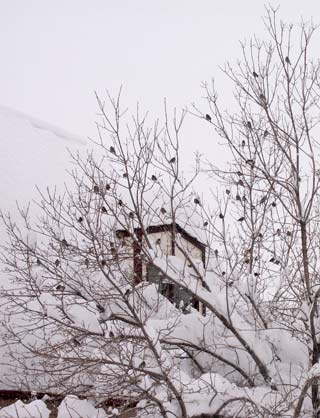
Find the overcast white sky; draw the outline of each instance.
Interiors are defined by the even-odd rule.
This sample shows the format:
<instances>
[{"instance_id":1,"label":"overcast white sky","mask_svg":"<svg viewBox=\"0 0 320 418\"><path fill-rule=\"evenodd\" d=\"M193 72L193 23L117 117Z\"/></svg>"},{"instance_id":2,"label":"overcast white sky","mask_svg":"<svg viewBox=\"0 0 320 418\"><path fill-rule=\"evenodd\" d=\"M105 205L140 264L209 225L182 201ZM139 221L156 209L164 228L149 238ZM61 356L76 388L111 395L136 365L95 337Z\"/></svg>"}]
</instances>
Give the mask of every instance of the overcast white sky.
<instances>
[{"instance_id":1,"label":"overcast white sky","mask_svg":"<svg viewBox=\"0 0 320 418\"><path fill-rule=\"evenodd\" d=\"M0 49L1 53L0 78L0 104L12 107L86 137L92 134L96 108L93 91L103 92L106 87L114 92L123 84L127 103L131 105L137 100L147 109L156 115L161 107L163 97L167 98L170 104L182 107L193 101L200 101L201 94L200 83L220 73L217 67L240 52L237 40L250 37L253 33L264 34L261 17L264 13L264 1L254 0L79 0L0 0ZM280 14L287 20L298 21L302 15L320 22L320 4L318 0L280 0ZM222 80L218 89L223 92L224 86Z\"/></svg>"}]
</instances>

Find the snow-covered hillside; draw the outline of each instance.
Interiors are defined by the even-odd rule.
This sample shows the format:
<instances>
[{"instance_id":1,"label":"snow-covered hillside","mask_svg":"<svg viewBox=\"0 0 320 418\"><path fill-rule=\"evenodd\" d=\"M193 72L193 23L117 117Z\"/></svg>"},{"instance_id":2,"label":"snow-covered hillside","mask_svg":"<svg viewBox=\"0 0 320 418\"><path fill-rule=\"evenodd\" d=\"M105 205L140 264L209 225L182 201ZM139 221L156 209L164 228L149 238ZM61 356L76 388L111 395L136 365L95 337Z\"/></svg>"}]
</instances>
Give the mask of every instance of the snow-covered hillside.
<instances>
[{"instance_id":1,"label":"snow-covered hillside","mask_svg":"<svg viewBox=\"0 0 320 418\"><path fill-rule=\"evenodd\" d=\"M0 165L1 179L0 183L1 209L5 212L14 208L16 200L22 203L26 203L36 196L36 185L42 188L48 185L54 185L63 183L66 177L66 169L70 160L70 156L67 149L74 150L81 148L86 144L85 140L68 133L59 128L33 118L23 113L0 106Z\"/></svg>"},{"instance_id":2,"label":"snow-covered hillside","mask_svg":"<svg viewBox=\"0 0 320 418\"><path fill-rule=\"evenodd\" d=\"M0 188L0 209L5 213L10 212L15 218L16 208L16 202L24 206L33 199L37 198L38 194L36 186L43 190L48 186L63 185L67 178L66 170L71 159L68 149L73 153L78 149L84 149L86 144L85 140L68 133L59 128L33 118L23 113L0 106L0 171L1 175ZM0 367L0 375L5 376L8 361L5 356L4 348L1 343L0 354L1 358ZM2 271L3 267L0 263L0 286L6 285L7 280L6 274ZM3 225L0 223L0 245L4 244L6 237ZM0 311L0 315L4 313L6 305L2 304ZM0 387L6 389L6 384L2 381Z\"/></svg>"}]
</instances>

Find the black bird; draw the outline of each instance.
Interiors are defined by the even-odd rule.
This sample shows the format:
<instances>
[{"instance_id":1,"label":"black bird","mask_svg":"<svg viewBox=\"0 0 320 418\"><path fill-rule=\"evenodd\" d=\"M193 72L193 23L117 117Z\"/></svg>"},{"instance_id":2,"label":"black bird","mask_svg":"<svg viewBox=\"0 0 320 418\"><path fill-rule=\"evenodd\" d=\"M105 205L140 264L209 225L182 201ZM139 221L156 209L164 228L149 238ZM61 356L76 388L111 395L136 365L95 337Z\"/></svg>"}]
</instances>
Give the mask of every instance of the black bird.
<instances>
[{"instance_id":1,"label":"black bird","mask_svg":"<svg viewBox=\"0 0 320 418\"><path fill-rule=\"evenodd\" d=\"M39 267L41 264L42 264L40 259L37 259L36 262Z\"/></svg>"},{"instance_id":2,"label":"black bird","mask_svg":"<svg viewBox=\"0 0 320 418\"><path fill-rule=\"evenodd\" d=\"M261 232L258 234L258 238L261 238L259 239L263 238L263 234Z\"/></svg>"},{"instance_id":3,"label":"black bird","mask_svg":"<svg viewBox=\"0 0 320 418\"><path fill-rule=\"evenodd\" d=\"M106 262L103 258L101 261L101 266L104 266L102 267L106 266Z\"/></svg>"},{"instance_id":4,"label":"black bird","mask_svg":"<svg viewBox=\"0 0 320 418\"><path fill-rule=\"evenodd\" d=\"M99 186L95 185L93 188L94 193L99 193L100 191Z\"/></svg>"},{"instance_id":5,"label":"black bird","mask_svg":"<svg viewBox=\"0 0 320 418\"><path fill-rule=\"evenodd\" d=\"M264 102L266 101L266 99L265 95L261 93L259 96L260 100Z\"/></svg>"},{"instance_id":6,"label":"black bird","mask_svg":"<svg viewBox=\"0 0 320 418\"><path fill-rule=\"evenodd\" d=\"M260 201L260 204L264 204L267 200L267 196L263 196Z\"/></svg>"},{"instance_id":7,"label":"black bird","mask_svg":"<svg viewBox=\"0 0 320 418\"><path fill-rule=\"evenodd\" d=\"M113 154L115 155L116 153L115 148L112 146L110 146L109 151Z\"/></svg>"},{"instance_id":8,"label":"black bird","mask_svg":"<svg viewBox=\"0 0 320 418\"><path fill-rule=\"evenodd\" d=\"M200 200L197 198L195 198L194 201L195 204L199 204L200 206Z\"/></svg>"},{"instance_id":9,"label":"black bird","mask_svg":"<svg viewBox=\"0 0 320 418\"><path fill-rule=\"evenodd\" d=\"M133 212L129 212L129 218L132 219L134 218L134 213Z\"/></svg>"},{"instance_id":10,"label":"black bird","mask_svg":"<svg viewBox=\"0 0 320 418\"><path fill-rule=\"evenodd\" d=\"M221 275L224 276L225 276L226 272L224 271L222 271Z\"/></svg>"},{"instance_id":11,"label":"black bird","mask_svg":"<svg viewBox=\"0 0 320 418\"><path fill-rule=\"evenodd\" d=\"M224 215L221 213L220 212L219 217L220 219L224 219Z\"/></svg>"},{"instance_id":12,"label":"black bird","mask_svg":"<svg viewBox=\"0 0 320 418\"><path fill-rule=\"evenodd\" d=\"M277 265L281 264L280 263L280 260L276 260L274 263Z\"/></svg>"},{"instance_id":13,"label":"black bird","mask_svg":"<svg viewBox=\"0 0 320 418\"><path fill-rule=\"evenodd\" d=\"M130 289L127 289L124 294L124 297L127 298L128 298L128 297L130 294Z\"/></svg>"},{"instance_id":14,"label":"black bird","mask_svg":"<svg viewBox=\"0 0 320 418\"><path fill-rule=\"evenodd\" d=\"M107 210L104 205L103 207L102 205L101 209L102 213L107 213Z\"/></svg>"},{"instance_id":15,"label":"black bird","mask_svg":"<svg viewBox=\"0 0 320 418\"><path fill-rule=\"evenodd\" d=\"M169 162L173 164L174 162L175 164L176 158L175 157L172 157Z\"/></svg>"},{"instance_id":16,"label":"black bird","mask_svg":"<svg viewBox=\"0 0 320 418\"><path fill-rule=\"evenodd\" d=\"M288 236L292 236L292 235L291 231L287 231L286 234Z\"/></svg>"},{"instance_id":17,"label":"black bird","mask_svg":"<svg viewBox=\"0 0 320 418\"><path fill-rule=\"evenodd\" d=\"M104 313L105 311L104 307L101 305L97 303L96 306L96 307L100 313Z\"/></svg>"},{"instance_id":18,"label":"black bird","mask_svg":"<svg viewBox=\"0 0 320 418\"><path fill-rule=\"evenodd\" d=\"M246 144L245 140L242 140L241 144L242 148L244 148Z\"/></svg>"},{"instance_id":19,"label":"black bird","mask_svg":"<svg viewBox=\"0 0 320 418\"><path fill-rule=\"evenodd\" d=\"M244 186L244 182L241 180L239 180L238 183L239 186Z\"/></svg>"},{"instance_id":20,"label":"black bird","mask_svg":"<svg viewBox=\"0 0 320 418\"><path fill-rule=\"evenodd\" d=\"M241 201L241 199L240 195L237 194L236 196L236 200L239 201Z\"/></svg>"},{"instance_id":21,"label":"black bird","mask_svg":"<svg viewBox=\"0 0 320 418\"><path fill-rule=\"evenodd\" d=\"M80 216L78 219L78 222L81 223L83 222L83 217Z\"/></svg>"},{"instance_id":22,"label":"black bird","mask_svg":"<svg viewBox=\"0 0 320 418\"><path fill-rule=\"evenodd\" d=\"M279 228L276 230L276 233L279 237L281 234L281 230Z\"/></svg>"},{"instance_id":23,"label":"black bird","mask_svg":"<svg viewBox=\"0 0 320 418\"><path fill-rule=\"evenodd\" d=\"M288 56L285 57L285 62L290 65L291 65L291 64L290 60Z\"/></svg>"},{"instance_id":24,"label":"black bird","mask_svg":"<svg viewBox=\"0 0 320 418\"><path fill-rule=\"evenodd\" d=\"M88 258L86 258L84 264L85 262L85 265L88 269L89 265L89 261Z\"/></svg>"},{"instance_id":25,"label":"black bird","mask_svg":"<svg viewBox=\"0 0 320 418\"><path fill-rule=\"evenodd\" d=\"M265 130L263 135L265 139L269 134L268 130Z\"/></svg>"},{"instance_id":26,"label":"black bird","mask_svg":"<svg viewBox=\"0 0 320 418\"><path fill-rule=\"evenodd\" d=\"M260 275L260 273L259 272L255 272L254 275L254 277L259 277Z\"/></svg>"},{"instance_id":27,"label":"black bird","mask_svg":"<svg viewBox=\"0 0 320 418\"><path fill-rule=\"evenodd\" d=\"M60 284L56 286L56 290L60 291L64 291L65 290L65 286Z\"/></svg>"},{"instance_id":28,"label":"black bird","mask_svg":"<svg viewBox=\"0 0 320 418\"><path fill-rule=\"evenodd\" d=\"M254 70L252 74L254 76L252 77L258 78L259 76Z\"/></svg>"},{"instance_id":29,"label":"black bird","mask_svg":"<svg viewBox=\"0 0 320 418\"><path fill-rule=\"evenodd\" d=\"M207 227L208 226L208 222L206 220L203 224L203 227Z\"/></svg>"},{"instance_id":30,"label":"black bird","mask_svg":"<svg viewBox=\"0 0 320 418\"><path fill-rule=\"evenodd\" d=\"M252 125L250 121L249 122L248 120L246 125L249 130L252 130Z\"/></svg>"},{"instance_id":31,"label":"black bird","mask_svg":"<svg viewBox=\"0 0 320 418\"><path fill-rule=\"evenodd\" d=\"M271 203L272 208L273 207L276 207L276 202L275 201Z\"/></svg>"},{"instance_id":32,"label":"black bird","mask_svg":"<svg viewBox=\"0 0 320 418\"><path fill-rule=\"evenodd\" d=\"M238 170L236 174L239 176L239 177L243 175L243 173L239 171Z\"/></svg>"},{"instance_id":33,"label":"black bird","mask_svg":"<svg viewBox=\"0 0 320 418\"><path fill-rule=\"evenodd\" d=\"M80 346L81 345L80 341L76 338L73 338L73 342L75 346Z\"/></svg>"},{"instance_id":34,"label":"black bird","mask_svg":"<svg viewBox=\"0 0 320 418\"><path fill-rule=\"evenodd\" d=\"M112 338L116 337L115 336L113 332L111 330L109 333L109 337Z\"/></svg>"},{"instance_id":35,"label":"black bird","mask_svg":"<svg viewBox=\"0 0 320 418\"><path fill-rule=\"evenodd\" d=\"M242 199L245 203L247 200L246 196L244 195L243 194Z\"/></svg>"},{"instance_id":36,"label":"black bird","mask_svg":"<svg viewBox=\"0 0 320 418\"><path fill-rule=\"evenodd\" d=\"M166 210L163 206L160 210L160 211L162 214L166 214L167 211Z\"/></svg>"},{"instance_id":37,"label":"black bird","mask_svg":"<svg viewBox=\"0 0 320 418\"><path fill-rule=\"evenodd\" d=\"M230 195L231 191L229 189L225 189L227 190L225 191L227 195Z\"/></svg>"},{"instance_id":38,"label":"black bird","mask_svg":"<svg viewBox=\"0 0 320 418\"><path fill-rule=\"evenodd\" d=\"M138 367L139 368L143 368L141 369L145 368L146 364L145 361L142 361Z\"/></svg>"},{"instance_id":39,"label":"black bird","mask_svg":"<svg viewBox=\"0 0 320 418\"><path fill-rule=\"evenodd\" d=\"M157 181L157 177L154 175L152 175L151 178L153 181Z\"/></svg>"},{"instance_id":40,"label":"black bird","mask_svg":"<svg viewBox=\"0 0 320 418\"><path fill-rule=\"evenodd\" d=\"M106 184L105 188L107 191L110 190L111 186L108 184Z\"/></svg>"},{"instance_id":41,"label":"black bird","mask_svg":"<svg viewBox=\"0 0 320 418\"><path fill-rule=\"evenodd\" d=\"M248 159L247 158L246 163L253 166L254 164L254 160L252 159Z\"/></svg>"},{"instance_id":42,"label":"black bird","mask_svg":"<svg viewBox=\"0 0 320 418\"><path fill-rule=\"evenodd\" d=\"M241 217L237 220L239 222L243 222L245 219L245 217Z\"/></svg>"},{"instance_id":43,"label":"black bird","mask_svg":"<svg viewBox=\"0 0 320 418\"><path fill-rule=\"evenodd\" d=\"M159 237L156 241L156 245L160 245L161 241L161 240Z\"/></svg>"},{"instance_id":44,"label":"black bird","mask_svg":"<svg viewBox=\"0 0 320 418\"><path fill-rule=\"evenodd\" d=\"M55 261L55 266L58 267L60 263L60 262L57 258Z\"/></svg>"},{"instance_id":45,"label":"black bird","mask_svg":"<svg viewBox=\"0 0 320 418\"><path fill-rule=\"evenodd\" d=\"M123 206L123 202L120 198L120 200L118 200L118 204L120 207Z\"/></svg>"},{"instance_id":46,"label":"black bird","mask_svg":"<svg viewBox=\"0 0 320 418\"><path fill-rule=\"evenodd\" d=\"M275 257L271 257L273 258L270 258L269 262L275 263L274 262L276 261Z\"/></svg>"},{"instance_id":47,"label":"black bird","mask_svg":"<svg viewBox=\"0 0 320 418\"><path fill-rule=\"evenodd\" d=\"M67 239L63 239L61 242L64 247L68 247L69 245L67 241L65 240Z\"/></svg>"},{"instance_id":48,"label":"black bird","mask_svg":"<svg viewBox=\"0 0 320 418\"><path fill-rule=\"evenodd\" d=\"M127 173L123 173L123 178L127 178L128 176L128 174Z\"/></svg>"},{"instance_id":49,"label":"black bird","mask_svg":"<svg viewBox=\"0 0 320 418\"><path fill-rule=\"evenodd\" d=\"M210 122L211 122L212 119L210 115L208 114L206 114L205 117L206 120Z\"/></svg>"},{"instance_id":50,"label":"black bird","mask_svg":"<svg viewBox=\"0 0 320 418\"><path fill-rule=\"evenodd\" d=\"M215 256L218 257L219 253L219 252L216 248L214 251Z\"/></svg>"}]
</instances>

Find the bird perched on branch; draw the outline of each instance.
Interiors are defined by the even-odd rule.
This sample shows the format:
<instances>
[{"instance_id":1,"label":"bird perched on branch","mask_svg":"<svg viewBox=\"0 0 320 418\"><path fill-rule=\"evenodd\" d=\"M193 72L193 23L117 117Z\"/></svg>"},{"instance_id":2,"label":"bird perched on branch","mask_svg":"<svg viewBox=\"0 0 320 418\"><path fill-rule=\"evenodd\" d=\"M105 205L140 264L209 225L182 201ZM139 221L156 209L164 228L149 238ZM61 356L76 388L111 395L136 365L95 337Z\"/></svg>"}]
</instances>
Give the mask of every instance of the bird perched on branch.
<instances>
[{"instance_id":1,"label":"bird perched on branch","mask_svg":"<svg viewBox=\"0 0 320 418\"><path fill-rule=\"evenodd\" d=\"M253 71L252 75L254 76L252 77L258 78L259 77L257 73L254 71Z\"/></svg>"},{"instance_id":2,"label":"bird perched on branch","mask_svg":"<svg viewBox=\"0 0 320 418\"><path fill-rule=\"evenodd\" d=\"M112 146L110 146L109 151L113 154L115 155L116 153L115 148Z\"/></svg>"},{"instance_id":3,"label":"bird perched on branch","mask_svg":"<svg viewBox=\"0 0 320 418\"><path fill-rule=\"evenodd\" d=\"M247 121L246 125L249 130L252 130L252 123L249 121Z\"/></svg>"},{"instance_id":4,"label":"bird perched on branch","mask_svg":"<svg viewBox=\"0 0 320 418\"><path fill-rule=\"evenodd\" d=\"M162 214L166 214L167 212L165 208L163 206L160 210L160 211Z\"/></svg>"},{"instance_id":5,"label":"bird perched on branch","mask_svg":"<svg viewBox=\"0 0 320 418\"><path fill-rule=\"evenodd\" d=\"M241 217L237 220L239 222L243 222L245 219L245 217Z\"/></svg>"},{"instance_id":6,"label":"bird perched on branch","mask_svg":"<svg viewBox=\"0 0 320 418\"><path fill-rule=\"evenodd\" d=\"M174 162L175 164L176 158L175 157L172 157L169 162L173 164Z\"/></svg>"},{"instance_id":7,"label":"bird perched on branch","mask_svg":"<svg viewBox=\"0 0 320 418\"><path fill-rule=\"evenodd\" d=\"M154 175L152 175L151 178L153 181L157 181L157 177Z\"/></svg>"},{"instance_id":8,"label":"bird perched on branch","mask_svg":"<svg viewBox=\"0 0 320 418\"><path fill-rule=\"evenodd\" d=\"M63 247L68 247L69 245L65 238L63 239L62 239L61 243Z\"/></svg>"},{"instance_id":9,"label":"bird perched on branch","mask_svg":"<svg viewBox=\"0 0 320 418\"><path fill-rule=\"evenodd\" d=\"M291 62L288 56L285 57L285 62L290 65L291 65Z\"/></svg>"},{"instance_id":10,"label":"bird perched on branch","mask_svg":"<svg viewBox=\"0 0 320 418\"><path fill-rule=\"evenodd\" d=\"M200 205L200 200L198 198L194 198L194 203Z\"/></svg>"},{"instance_id":11,"label":"bird perched on branch","mask_svg":"<svg viewBox=\"0 0 320 418\"><path fill-rule=\"evenodd\" d=\"M211 122L212 119L210 115L208 114L206 114L205 117L206 120L210 122Z\"/></svg>"}]
</instances>

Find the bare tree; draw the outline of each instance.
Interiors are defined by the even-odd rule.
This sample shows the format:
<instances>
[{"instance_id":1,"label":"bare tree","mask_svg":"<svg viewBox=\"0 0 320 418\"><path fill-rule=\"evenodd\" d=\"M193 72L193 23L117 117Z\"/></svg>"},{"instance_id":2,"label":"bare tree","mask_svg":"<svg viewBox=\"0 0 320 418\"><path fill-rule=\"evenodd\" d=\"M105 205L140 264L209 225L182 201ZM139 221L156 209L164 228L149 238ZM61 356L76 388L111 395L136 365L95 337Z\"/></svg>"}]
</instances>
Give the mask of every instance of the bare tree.
<instances>
[{"instance_id":1,"label":"bare tree","mask_svg":"<svg viewBox=\"0 0 320 418\"><path fill-rule=\"evenodd\" d=\"M214 87L204 84L209 106L208 114L195 108L194 113L213 126L230 150L231 163L225 170L208 165L202 169L197 156L193 174L186 176L181 167L179 138L186 111L170 119L165 106L164 124L157 122L149 129L146 116L137 111L131 121L121 107L120 96L103 101L97 96L100 112L96 149L85 156L73 155L74 169L70 172L74 185L66 189L63 197L51 189L40 193L35 216L32 209L20 211L22 224L2 213L10 241L2 255L14 285L4 291L10 308L3 324L15 366L30 372L21 376L28 384L49 390L90 396L99 401L137 402L137 415L172 417L230 417L317 416L319 409L318 299L320 292L318 276L318 196L319 180L317 128L318 124L319 64L309 60L308 53L315 26L301 23L298 42L293 27L278 22L274 10L268 9L264 22L269 34L268 43L255 39L248 45L242 44L243 58L236 66L227 63L224 71L234 85L238 112L222 112ZM224 186L222 193L202 198L195 191L198 179L204 176ZM16 351L17 344L25 350L23 356Z\"/></svg>"}]
</instances>

